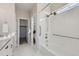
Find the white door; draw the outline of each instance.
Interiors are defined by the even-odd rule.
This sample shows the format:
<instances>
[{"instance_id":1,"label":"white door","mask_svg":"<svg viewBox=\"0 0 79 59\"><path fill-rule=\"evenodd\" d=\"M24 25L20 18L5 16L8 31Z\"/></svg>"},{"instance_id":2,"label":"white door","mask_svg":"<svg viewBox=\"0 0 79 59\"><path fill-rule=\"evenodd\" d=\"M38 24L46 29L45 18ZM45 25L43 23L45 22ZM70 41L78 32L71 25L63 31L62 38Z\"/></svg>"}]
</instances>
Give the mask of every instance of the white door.
<instances>
[{"instance_id":1,"label":"white door","mask_svg":"<svg viewBox=\"0 0 79 59\"><path fill-rule=\"evenodd\" d=\"M39 24L40 22L39 27L39 36L40 40L39 38L40 42L40 45L45 46L49 45L47 44L48 38L48 21L49 23L47 15L51 14L50 13L50 7L48 5L48 7L44 9L44 10L39 13Z\"/></svg>"},{"instance_id":2,"label":"white door","mask_svg":"<svg viewBox=\"0 0 79 59\"><path fill-rule=\"evenodd\" d=\"M45 45L45 41L46 37L45 39L46 33L46 28L47 30L46 24L46 20L47 19L44 18L40 19L40 23L39 30L40 41L40 45Z\"/></svg>"}]
</instances>

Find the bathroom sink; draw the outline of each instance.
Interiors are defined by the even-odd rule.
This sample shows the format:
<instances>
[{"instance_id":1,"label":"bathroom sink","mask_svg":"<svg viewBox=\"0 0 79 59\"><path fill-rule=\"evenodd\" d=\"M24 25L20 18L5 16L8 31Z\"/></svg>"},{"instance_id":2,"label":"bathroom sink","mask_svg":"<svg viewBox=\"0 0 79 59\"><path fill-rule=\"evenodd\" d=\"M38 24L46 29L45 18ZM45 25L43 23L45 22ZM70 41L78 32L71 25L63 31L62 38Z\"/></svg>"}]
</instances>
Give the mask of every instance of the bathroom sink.
<instances>
[{"instance_id":1,"label":"bathroom sink","mask_svg":"<svg viewBox=\"0 0 79 59\"><path fill-rule=\"evenodd\" d=\"M0 35L0 42L2 40L6 40L7 36L3 35Z\"/></svg>"},{"instance_id":2,"label":"bathroom sink","mask_svg":"<svg viewBox=\"0 0 79 59\"><path fill-rule=\"evenodd\" d=\"M9 33L11 34L4 35L0 35L0 42L1 40L5 40L9 39L15 35L15 33Z\"/></svg>"}]
</instances>

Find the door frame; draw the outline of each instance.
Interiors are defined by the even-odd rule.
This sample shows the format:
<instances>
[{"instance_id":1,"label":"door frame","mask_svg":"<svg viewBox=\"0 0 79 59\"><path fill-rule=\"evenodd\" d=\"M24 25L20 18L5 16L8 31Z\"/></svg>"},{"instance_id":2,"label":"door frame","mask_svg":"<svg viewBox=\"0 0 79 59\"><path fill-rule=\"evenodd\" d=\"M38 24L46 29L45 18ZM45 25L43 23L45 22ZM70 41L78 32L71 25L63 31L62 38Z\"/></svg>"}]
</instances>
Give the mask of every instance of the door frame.
<instances>
[{"instance_id":1,"label":"door frame","mask_svg":"<svg viewBox=\"0 0 79 59\"><path fill-rule=\"evenodd\" d=\"M31 15L31 45L32 47L37 48L38 47L37 42L37 36L35 32L35 34L33 33L35 29L36 32L37 28L37 24L36 21L37 23L37 18L35 16L37 15L33 15L32 17ZM34 37L35 39L35 45L34 42Z\"/></svg>"},{"instance_id":2,"label":"door frame","mask_svg":"<svg viewBox=\"0 0 79 59\"><path fill-rule=\"evenodd\" d=\"M28 25L27 28L29 27L29 19L27 18L20 18L20 19L16 19L17 21L16 20L17 23L16 28L17 28L16 32L17 34L16 45L18 48L20 44L20 21L21 19L26 20L28 21ZM29 39L29 37L27 35L27 39ZM26 30L28 31L30 29ZM28 33L26 34L28 35Z\"/></svg>"},{"instance_id":3,"label":"door frame","mask_svg":"<svg viewBox=\"0 0 79 59\"><path fill-rule=\"evenodd\" d=\"M32 15L31 20L31 45L34 46L33 41L33 37L34 25L34 17Z\"/></svg>"}]
</instances>

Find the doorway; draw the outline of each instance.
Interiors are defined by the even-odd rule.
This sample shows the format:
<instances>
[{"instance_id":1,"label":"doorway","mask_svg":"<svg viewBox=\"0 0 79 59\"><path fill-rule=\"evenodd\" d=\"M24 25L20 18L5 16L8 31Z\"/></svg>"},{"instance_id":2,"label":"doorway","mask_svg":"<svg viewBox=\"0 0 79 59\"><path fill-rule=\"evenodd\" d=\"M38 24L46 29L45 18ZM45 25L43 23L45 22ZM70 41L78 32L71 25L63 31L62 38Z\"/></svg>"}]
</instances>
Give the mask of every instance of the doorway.
<instances>
[{"instance_id":1,"label":"doorway","mask_svg":"<svg viewBox=\"0 0 79 59\"><path fill-rule=\"evenodd\" d=\"M20 19L20 27L19 25L20 29L20 33L19 34L20 38L19 43L21 44L28 43L28 37L27 39L28 33L27 35L28 31L27 32L28 28L28 20L22 19Z\"/></svg>"}]
</instances>

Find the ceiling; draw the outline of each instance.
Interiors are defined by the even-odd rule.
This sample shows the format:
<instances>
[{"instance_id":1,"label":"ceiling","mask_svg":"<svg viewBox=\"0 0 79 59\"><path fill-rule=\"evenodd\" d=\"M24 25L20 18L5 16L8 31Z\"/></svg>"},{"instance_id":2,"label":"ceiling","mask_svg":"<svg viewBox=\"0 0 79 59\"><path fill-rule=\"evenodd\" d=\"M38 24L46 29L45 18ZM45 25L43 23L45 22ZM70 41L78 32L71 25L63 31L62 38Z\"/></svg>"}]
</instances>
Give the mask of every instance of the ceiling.
<instances>
[{"instance_id":1,"label":"ceiling","mask_svg":"<svg viewBox=\"0 0 79 59\"><path fill-rule=\"evenodd\" d=\"M15 5L17 10L18 9L29 11L32 10L32 9L35 5L35 3L16 3Z\"/></svg>"}]
</instances>

